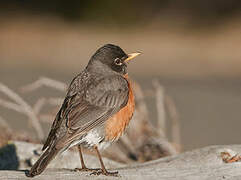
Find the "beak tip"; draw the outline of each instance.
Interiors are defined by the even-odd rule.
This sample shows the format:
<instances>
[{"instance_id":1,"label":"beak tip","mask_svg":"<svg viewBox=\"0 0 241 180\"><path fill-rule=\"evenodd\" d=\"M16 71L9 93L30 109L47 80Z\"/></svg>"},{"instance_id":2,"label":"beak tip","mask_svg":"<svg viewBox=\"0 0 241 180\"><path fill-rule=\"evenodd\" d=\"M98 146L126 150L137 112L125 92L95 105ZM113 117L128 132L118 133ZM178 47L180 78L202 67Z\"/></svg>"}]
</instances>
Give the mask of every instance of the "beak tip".
<instances>
[{"instance_id":1,"label":"beak tip","mask_svg":"<svg viewBox=\"0 0 241 180\"><path fill-rule=\"evenodd\" d=\"M125 60L126 62L132 59L141 54L141 52L137 52L129 54L128 53L128 58Z\"/></svg>"},{"instance_id":2,"label":"beak tip","mask_svg":"<svg viewBox=\"0 0 241 180\"><path fill-rule=\"evenodd\" d=\"M143 53L139 52L136 52L134 53L128 54L128 56L133 57L135 57Z\"/></svg>"}]
</instances>

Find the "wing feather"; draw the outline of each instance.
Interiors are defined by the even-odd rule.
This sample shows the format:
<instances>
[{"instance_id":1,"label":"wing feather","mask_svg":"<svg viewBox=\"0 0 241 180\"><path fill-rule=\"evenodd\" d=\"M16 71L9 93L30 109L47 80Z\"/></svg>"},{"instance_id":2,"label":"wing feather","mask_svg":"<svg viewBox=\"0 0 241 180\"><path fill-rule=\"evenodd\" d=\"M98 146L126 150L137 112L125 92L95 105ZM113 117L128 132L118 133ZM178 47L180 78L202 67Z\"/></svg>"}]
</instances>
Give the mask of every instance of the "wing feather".
<instances>
[{"instance_id":1,"label":"wing feather","mask_svg":"<svg viewBox=\"0 0 241 180\"><path fill-rule=\"evenodd\" d=\"M122 76L117 75L109 77L105 77L94 83L92 79L90 85L84 86L87 88L77 88L73 86L73 84L77 85L81 87L81 84L78 84L74 81L71 83L69 91L72 92L68 92L63 104L53 124L47 140L45 144L43 149L44 149L55 141L60 142L61 146L66 145L73 141L76 138L86 133L93 128L103 123L107 120L114 114L124 107L128 100L128 82ZM65 133L61 132L66 128ZM63 124L66 126L63 128Z\"/></svg>"}]
</instances>

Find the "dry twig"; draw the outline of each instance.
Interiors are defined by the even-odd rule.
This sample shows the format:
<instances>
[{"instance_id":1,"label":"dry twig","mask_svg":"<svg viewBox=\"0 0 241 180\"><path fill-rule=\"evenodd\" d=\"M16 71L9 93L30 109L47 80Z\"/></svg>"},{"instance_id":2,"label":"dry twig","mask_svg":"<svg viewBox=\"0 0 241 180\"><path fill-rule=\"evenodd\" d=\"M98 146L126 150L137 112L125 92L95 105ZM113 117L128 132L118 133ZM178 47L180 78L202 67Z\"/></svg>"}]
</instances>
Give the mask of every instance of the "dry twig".
<instances>
[{"instance_id":1,"label":"dry twig","mask_svg":"<svg viewBox=\"0 0 241 180\"><path fill-rule=\"evenodd\" d=\"M164 102L164 88L160 85L159 81L155 79L155 80L152 81L152 83L155 89L156 99L157 116L158 117L157 120L157 126L159 130L159 131L164 138L166 135L166 116Z\"/></svg>"},{"instance_id":2,"label":"dry twig","mask_svg":"<svg viewBox=\"0 0 241 180\"><path fill-rule=\"evenodd\" d=\"M0 91L5 94L11 99L17 103L15 104L7 101L3 101L2 99L2 103L1 105L5 104L5 107L9 107L7 108L18 110L18 112L20 112L28 116L32 126L35 130L39 139L42 140L44 137L44 135L42 127L35 113L34 112L33 108L24 101L21 97L6 86L4 84L0 83Z\"/></svg>"},{"instance_id":3,"label":"dry twig","mask_svg":"<svg viewBox=\"0 0 241 180\"><path fill-rule=\"evenodd\" d=\"M0 105L6 108L16 111L20 113L22 113L23 110L21 109L23 108L18 105L14 103L4 100L0 99Z\"/></svg>"},{"instance_id":4,"label":"dry twig","mask_svg":"<svg viewBox=\"0 0 241 180\"><path fill-rule=\"evenodd\" d=\"M67 89L67 85L65 83L45 77L40 77L38 80L28 85L22 87L21 90L23 92L28 92L33 91L43 86L45 86L53 88L60 91L65 91Z\"/></svg>"},{"instance_id":5,"label":"dry twig","mask_svg":"<svg viewBox=\"0 0 241 180\"><path fill-rule=\"evenodd\" d=\"M39 114L42 108L46 103L46 99L44 98L40 98L40 100L39 98L35 104L34 103L33 109L36 114L36 115L40 115Z\"/></svg>"},{"instance_id":6,"label":"dry twig","mask_svg":"<svg viewBox=\"0 0 241 180\"><path fill-rule=\"evenodd\" d=\"M181 148L181 134L180 129L179 116L177 110L177 109L173 100L170 96L166 95L165 98L165 102L167 109L169 115L172 123L171 130L172 138L172 142L176 145L180 152Z\"/></svg>"}]
</instances>

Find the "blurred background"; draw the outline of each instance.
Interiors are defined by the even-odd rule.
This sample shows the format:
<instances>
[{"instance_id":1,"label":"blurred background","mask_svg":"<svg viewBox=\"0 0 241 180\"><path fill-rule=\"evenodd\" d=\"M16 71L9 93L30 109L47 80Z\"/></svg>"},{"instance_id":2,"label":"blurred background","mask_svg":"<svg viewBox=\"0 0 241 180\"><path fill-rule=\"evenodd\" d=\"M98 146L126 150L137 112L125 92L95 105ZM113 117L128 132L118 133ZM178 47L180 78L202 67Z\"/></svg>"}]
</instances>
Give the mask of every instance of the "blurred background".
<instances>
[{"instance_id":1,"label":"blurred background","mask_svg":"<svg viewBox=\"0 0 241 180\"><path fill-rule=\"evenodd\" d=\"M127 52L141 51L142 55L129 65L129 75L140 84L144 91L148 91L152 85L151 80L158 79L164 88L166 93L174 100L180 118L181 140L183 150L188 150L214 144L231 144L240 143L241 87L241 0L157 0L109 1L105 0L99 1L61 0L44 1L37 0L33 1L23 0L2 0L0 4L0 81L17 92L21 86L33 82L43 75L67 83L85 67L89 59L96 49L107 43L117 44ZM0 116L7 120L11 127L19 131L29 131L26 117L0 106ZM64 97L64 93L60 93L50 89L40 89L37 94L32 92L22 95L27 102L34 102L43 93L48 96L58 95ZM156 110L153 106L154 100L152 96L147 96L148 107L153 120L157 118ZM44 126L47 134L50 125ZM2 93L0 97L7 99Z\"/></svg>"}]
</instances>

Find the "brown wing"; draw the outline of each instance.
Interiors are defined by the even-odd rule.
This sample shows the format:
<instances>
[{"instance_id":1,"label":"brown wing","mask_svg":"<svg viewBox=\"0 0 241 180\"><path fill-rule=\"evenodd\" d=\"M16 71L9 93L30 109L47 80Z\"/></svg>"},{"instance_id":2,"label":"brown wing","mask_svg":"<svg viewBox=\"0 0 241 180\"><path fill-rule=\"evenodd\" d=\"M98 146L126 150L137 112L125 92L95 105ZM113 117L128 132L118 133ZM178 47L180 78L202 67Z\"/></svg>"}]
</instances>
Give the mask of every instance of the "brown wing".
<instances>
[{"instance_id":1,"label":"brown wing","mask_svg":"<svg viewBox=\"0 0 241 180\"><path fill-rule=\"evenodd\" d=\"M61 144L67 144L77 137L87 132L93 128L103 123L110 117L115 113L119 111L123 107L124 107L128 100L128 82L121 76L113 76L109 77L105 77L97 82L93 82L89 84L84 91L84 93L82 92L71 93L72 96L67 96L56 118L58 118L57 123L56 122L49 135L50 136L51 134L57 137L57 141L61 139ZM50 144L46 142L45 148ZM64 135L68 132L67 136ZM66 131L64 133L60 131Z\"/></svg>"}]
</instances>

